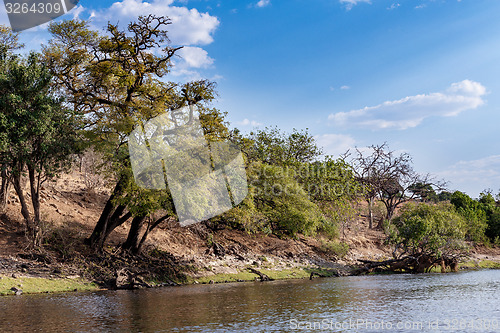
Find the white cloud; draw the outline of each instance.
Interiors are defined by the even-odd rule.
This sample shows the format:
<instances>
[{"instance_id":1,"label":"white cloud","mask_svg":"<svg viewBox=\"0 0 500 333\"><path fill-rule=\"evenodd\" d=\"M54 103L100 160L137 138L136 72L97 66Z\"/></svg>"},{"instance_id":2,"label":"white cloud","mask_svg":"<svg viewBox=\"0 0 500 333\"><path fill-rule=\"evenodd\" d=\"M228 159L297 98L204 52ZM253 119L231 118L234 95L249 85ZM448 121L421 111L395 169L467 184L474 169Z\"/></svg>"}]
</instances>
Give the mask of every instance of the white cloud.
<instances>
[{"instance_id":1,"label":"white cloud","mask_svg":"<svg viewBox=\"0 0 500 333\"><path fill-rule=\"evenodd\" d=\"M387 101L378 105L350 111L331 114L328 117L335 125L364 127L372 129L405 129L418 126L424 119L434 116L455 116L466 110L474 109L484 104L483 96L486 94L486 88L478 82L467 80L453 83L446 91L442 92L410 96L394 101Z\"/></svg>"},{"instance_id":2,"label":"white cloud","mask_svg":"<svg viewBox=\"0 0 500 333\"><path fill-rule=\"evenodd\" d=\"M269 5L270 5L271 1L269 0L261 0L257 2L256 7L263 8L261 7L265 7Z\"/></svg>"},{"instance_id":3,"label":"white cloud","mask_svg":"<svg viewBox=\"0 0 500 333\"><path fill-rule=\"evenodd\" d=\"M206 68L213 64L214 59L208 56L208 52L201 48L188 46L189 47L184 47L176 53L181 57L187 66L194 68Z\"/></svg>"},{"instance_id":4,"label":"white cloud","mask_svg":"<svg viewBox=\"0 0 500 333\"><path fill-rule=\"evenodd\" d=\"M394 3L389 7L386 9L391 10L392 10L397 8L401 6L399 3Z\"/></svg>"},{"instance_id":5,"label":"white cloud","mask_svg":"<svg viewBox=\"0 0 500 333\"><path fill-rule=\"evenodd\" d=\"M358 4L359 3L367 3L371 4L371 1L369 0L339 0L341 4L343 4L345 5L347 10L353 9L352 8L353 6Z\"/></svg>"},{"instance_id":6,"label":"white cloud","mask_svg":"<svg viewBox=\"0 0 500 333\"><path fill-rule=\"evenodd\" d=\"M322 135L318 135L314 136L315 139L319 147L322 147L324 151L324 155L339 156L344 153L348 150L354 148L355 144L355 140L351 137L347 135L337 134L324 134Z\"/></svg>"},{"instance_id":7,"label":"white cloud","mask_svg":"<svg viewBox=\"0 0 500 333\"><path fill-rule=\"evenodd\" d=\"M99 27L105 26L108 21L112 23L125 23L134 20L140 15L145 15L154 14L158 16L167 16L172 20L172 24L168 26L169 37L174 45L204 45L209 44L214 41L212 35L220 23L217 17L212 16L207 13L200 13L196 8L190 9L184 7L172 6L173 0L155 0L148 2L141 0L125 0L115 2L108 8L95 12L92 22Z\"/></svg>"},{"instance_id":8,"label":"white cloud","mask_svg":"<svg viewBox=\"0 0 500 333\"><path fill-rule=\"evenodd\" d=\"M344 85L343 85L338 88L341 90L349 90L350 88L350 86ZM331 86L329 87L330 91L334 91L337 89L333 86Z\"/></svg>"},{"instance_id":9,"label":"white cloud","mask_svg":"<svg viewBox=\"0 0 500 333\"><path fill-rule=\"evenodd\" d=\"M450 190L458 190L467 192L470 195L474 197L478 197L479 193L485 189L489 188L496 189L500 188L500 155L491 155L477 160L461 161L442 171L437 173L438 176L450 181Z\"/></svg>"},{"instance_id":10,"label":"white cloud","mask_svg":"<svg viewBox=\"0 0 500 333\"><path fill-rule=\"evenodd\" d=\"M240 121L236 122L237 125L244 126L259 126L264 124L258 122L254 120L250 120L246 118L242 120L244 121Z\"/></svg>"},{"instance_id":11,"label":"white cloud","mask_svg":"<svg viewBox=\"0 0 500 333\"><path fill-rule=\"evenodd\" d=\"M77 6L70 11L70 12L73 16L73 19L79 19L79 15L86 11L86 8L80 5L77 5Z\"/></svg>"},{"instance_id":12,"label":"white cloud","mask_svg":"<svg viewBox=\"0 0 500 333\"><path fill-rule=\"evenodd\" d=\"M208 68L214 63L214 59L208 56L207 51L194 45L205 45L213 42L213 34L220 23L218 18L207 13L202 13L195 9L173 5L173 0L123 0L112 3L110 7L94 11L88 11L91 19L92 25L98 29L102 29L108 22L117 23L123 28L129 22L136 20L139 15L145 16L152 14L159 16L166 16L170 18L172 23L166 27L170 41L174 45L183 45L184 47L176 53L180 56L173 60L174 66L171 75L178 77L181 80L198 80L204 76L194 69ZM79 15L82 10L76 15Z\"/></svg>"},{"instance_id":13,"label":"white cloud","mask_svg":"<svg viewBox=\"0 0 500 333\"><path fill-rule=\"evenodd\" d=\"M173 67L175 68L169 73L172 75L180 78L180 80L185 81L194 81L203 79L202 75L197 71L188 69L186 68L177 68Z\"/></svg>"}]
</instances>

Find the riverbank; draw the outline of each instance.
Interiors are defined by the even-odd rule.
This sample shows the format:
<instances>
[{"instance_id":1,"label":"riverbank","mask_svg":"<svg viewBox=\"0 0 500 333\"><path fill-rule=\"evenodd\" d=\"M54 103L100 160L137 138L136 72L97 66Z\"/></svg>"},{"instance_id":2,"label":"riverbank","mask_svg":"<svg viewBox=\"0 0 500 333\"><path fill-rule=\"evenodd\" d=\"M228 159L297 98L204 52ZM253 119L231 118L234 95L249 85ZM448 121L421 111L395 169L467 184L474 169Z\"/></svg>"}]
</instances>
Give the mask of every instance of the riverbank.
<instances>
[{"instance_id":1,"label":"riverbank","mask_svg":"<svg viewBox=\"0 0 500 333\"><path fill-rule=\"evenodd\" d=\"M102 289L155 287L188 284L212 284L216 283L315 278L322 277L347 276L356 266L358 259L372 259L383 260L390 257L390 250L366 235L349 238L351 248L341 260L325 244L325 240L302 236L297 239L282 239L266 235L250 235L234 230L222 230L210 233L211 242L199 247L187 246L207 238L203 232L206 228L200 225L183 231L181 239L186 242L183 248L177 242L175 247L176 255L159 249L138 257L119 254L116 247L107 247L105 253L98 255L90 255L84 246L75 247L72 257L63 259L47 246L45 253L33 254L20 253L8 256L0 256L0 295L81 291L90 291ZM497 248L478 247L472 250L469 258L460 264L460 270L470 270L491 268L500 269L500 254ZM371 231L373 237L377 232Z\"/></svg>"},{"instance_id":2,"label":"riverbank","mask_svg":"<svg viewBox=\"0 0 500 333\"><path fill-rule=\"evenodd\" d=\"M303 257L301 261L271 255L267 256L261 255L250 263L248 262L233 266L229 264L235 260L231 256L215 258L209 255L203 260L197 262L197 266L208 265L201 269L197 269L191 264L175 263L176 275L164 275L162 279L152 275L142 277L134 276L134 272L138 271L130 261L126 266L127 259L123 259L122 263L108 269L101 268L101 273L88 274L89 267L96 264L88 261L86 268L80 270L72 264L56 262L51 264L43 263L36 259L27 259L19 257L0 257L0 296L38 293L68 292L81 291L94 291L102 289L116 289L116 273L107 280L93 278L101 276L103 269L109 275L119 267L126 267L127 272L120 288L137 288L169 286L187 284L205 284L292 279L310 279L320 277L348 276L357 265L330 261L319 262L317 257L314 265L306 265L304 261L311 263L310 258ZM495 269L500 269L500 256L495 253L495 249L489 249L489 254L484 254L485 249L481 249L484 253L474 253L466 260L460 264L460 270Z\"/></svg>"},{"instance_id":3,"label":"riverbank","mask_svg":"<svg viewBox=\"0 0 500 333\"><path fill-rule=\"evenodd\" d=\"M280 238L274 235L252 234L239 230L210 228L201 223L184 228L172 221L167 221L151 233L141 256L132 256L120 253L120 246L126 237L130 224L125 224L117 228L110 236L103 253L99 254L91 253L83 241L91 232L109 195L109 188L87 189L80 173L73 172L45 185L41 201L43 217L47 222L44 226L44 240L42 249L36 252L28 251L19 203L13 192L9 198L7 212L0 216L0 294L94 290L101 288L135 288L197 283L215 283L275 279L295 279L322 276L340 276L349 275L360 259L378 261L391 258L391 249L384 244L385 235L379 230L368 229L366 217L362 215L342 232L346 237L341 240L332 240L320 235L314 237ZM500 268L500 248L477 247L472 250L470 259L461 265L466 269ZM363 206L358 209L363 215Z\"/></svg>"}]
</instances>

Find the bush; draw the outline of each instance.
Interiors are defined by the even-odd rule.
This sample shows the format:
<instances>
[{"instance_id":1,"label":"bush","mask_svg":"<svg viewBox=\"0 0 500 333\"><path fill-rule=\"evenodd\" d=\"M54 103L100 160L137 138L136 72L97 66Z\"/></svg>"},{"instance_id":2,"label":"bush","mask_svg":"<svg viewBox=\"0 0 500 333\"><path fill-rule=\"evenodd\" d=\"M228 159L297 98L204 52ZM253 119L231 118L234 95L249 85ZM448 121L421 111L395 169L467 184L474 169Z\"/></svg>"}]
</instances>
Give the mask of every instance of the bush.
<instances>
[{"instance_id":1,"label":"bush","mask_svg":"<svg viewBox=\"0 0 500 333\"><path fill-rule=\"evenodd\" d=\"M279 235L295 236L299 233L309 235L314 234L325 221L325 219L317 205L310 201L307 194L297 181L284 168L260 163L253 163L248 168L247 172L249 179L249 194L238 206L227 212L220 218L219 223L225 223L236 227L240 227L249 232L258 232L273 233Z\"/></svg>"},{"instance_id":2,"label":"bush","mask_svg":"<svg viewBox=\"0 0 500 333\"><path fill-rule=\"evenodd\" d=\"M467 227L466 235L468 241L485 242L485 233L488 226L488 215L486 210L487 206L485 202L481 202L474 200L464 193L456 191L452 195L450 201L453 205L458 213L465 219Z\"/></svg>"},{"instance_id":3,"label":"bush","mask_svg":"<svg viewBox=\"0 0 500 333\"><path fill-rule=\"evenodd\" d=\"M443 256L454 256L459 255L467 250L465 242L468 227L465 219L459 214L455 210L451 205L443 203L436 205L422 204L407 204L401 211L401 215L393 220L388 228L390 243L394 244L404 253L411 255L425 254L439 258Z\"/></svg>"},{"instance_id":4,"label":"bush","mask_svg":"<svg viewBox=\"0 0 500 333\"><path fill-rule=\"evenodd\" d=\"M298 233L309 234L314 234L325 219L317 205L310 201L306 192L294 178L281 167L262 164L258 164L253 166L250 172L250 186L254 195L254 200L256 209L265 215L274 233L283 234L294 236Z\"/></svg>"},{"instance_id":5,"label":"bush","mask_svg":"<svg viewBox=\"0 0 500 333\"><path fill-rule=\"evenodd\" d=\"M322 242L319 248L322 252L327 253L333 254L336 257L340 259L344 258L348 253L350 248L348 244L344 242L332 241L325 241L327 242Z\"/></svg>"}]
</instances>

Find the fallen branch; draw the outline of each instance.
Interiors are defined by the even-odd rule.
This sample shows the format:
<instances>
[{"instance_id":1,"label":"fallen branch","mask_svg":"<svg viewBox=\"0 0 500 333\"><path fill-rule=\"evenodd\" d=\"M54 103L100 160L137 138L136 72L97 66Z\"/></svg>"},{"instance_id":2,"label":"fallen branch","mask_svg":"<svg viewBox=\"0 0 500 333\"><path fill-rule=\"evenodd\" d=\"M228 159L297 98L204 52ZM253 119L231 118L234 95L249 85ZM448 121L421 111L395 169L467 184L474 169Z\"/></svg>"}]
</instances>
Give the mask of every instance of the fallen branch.
<instances>
[{"instance_id":1,"label":"fallen branch","mask_svg":"<svg viewBox=\"0 0 500 333\"><path fill-rule=\"evenodd\" d=\"M248 270L255 274L256 274L260 277L261 281L272 281L275 280L271 278L265 274L260 272L254 268L248 267Z\"/></svg>"}]
</instances>

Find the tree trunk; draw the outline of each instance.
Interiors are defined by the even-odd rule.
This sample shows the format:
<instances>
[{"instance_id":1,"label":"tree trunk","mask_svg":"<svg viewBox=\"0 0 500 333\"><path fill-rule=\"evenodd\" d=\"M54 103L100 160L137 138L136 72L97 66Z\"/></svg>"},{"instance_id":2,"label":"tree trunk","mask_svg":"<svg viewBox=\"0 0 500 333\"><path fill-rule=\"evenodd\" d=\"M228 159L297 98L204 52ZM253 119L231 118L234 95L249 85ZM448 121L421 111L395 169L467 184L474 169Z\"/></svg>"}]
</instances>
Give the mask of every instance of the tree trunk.
<instances>
[{"instance_id":1,"label":"tree trunk","mask_svg":"<svg viewBox=\"0 0 500 333\"><path fill-rule=\"evenodd\" d=\"M383 217L381 218L380 218L377 224L376 229L383 229L383 227L385 219Z\"/></svg>"},{"instance_id":2,"label":"tree trunk","mask_svg":"<svg viewBox=\"0 0 500 333\"><path fill-rule=\"evenodd\" d=\"M387 215L386 219L389 221L391 220L393 216L395 211L395 207L393 206L391 206L387 208Z\"/></svg>"},{"instance_id":3,"label":"tree trunk","mask_svg":"<svg viewBox=\"0 0 500 333\"><path fill-rule=\"evenodd\" d=\"M139 237L141 229L144 224L144 220L146 219L146 216L137 216L133 218L127 239L123 245L122 244L122 249L126 251L129 251L134 254L138 254L139 252Z\"/></svg>"},{"instance_id":4,"label":"tree trunk","mask_svg":"<svg viewBox=\"0 0 500 333\"><path fill-rule=\"evenodd\" d=\"M117 205L112 201L121 194L125 182L123 178L120 178L107 202L95 227L90 237L85 240L85 243L89 245L95 251L101 251L105 241L109 234L119 225L127 221L122 219L128 216L127 215L121 216L126 207L122 205Z\"/></svg>"},{"instance_id":5,"label":"tree trunk","mask_svg":"<svg viewBox=\"0 0 500 333\"><path fill-rule=\"evenodd\" d=\"M387 213L385 219L385 220L389 221L392 219L396 207L395 206L384 201L384 205L386 206ZM384 218L381 218L378 223L377 225L377 229L381 229L383 228Z\"/></svg>"},{"instance_id":6,"label":"tree trunk","mask_svg":"<svg viewBox=\"0 0 500 333\"><path fill-rule=\"evenodd\" d=\"M13 178L13 185L17 195L20 201L21 207L21 212L25 221L26 227L26 231L28 235L32 232L33 226L33 222L26 201L21 183L21 176L16 174Z\"/></svg>"},{"instance_id":7,"label":"tree trunk","mask_svg":"<svg viewBox=\"0 0 500 333\"><path fill-rule=\"evenodd\" d=\"M373 227L373 197L370 197L368 201L369 207L369 229L372 229Z\"/></svg>"},{"instance_id":8,"label":"tree trunk","mask_svg":"<svg viewBox=\"0 0 500 333\"><path fill-rule=\"evenodd\" d=\"M33 211L33 226L32 241L34 246L40 246L42 241L40 233L41 220L40 219L40 212L39 189L39 184L37 180L33 166L28 166L29 181Z\"/></svg>"},{"instance_id":9,"label":"tree trunk","mask_svg":"<svg viewBox=\"0 0 500 333\"><path fill-rule=\"evenodd\" d=\"M142 252L142 247L146 240L150 232L164 221L173 216L169 214L168 214L158 219L153 223L151 223L151 220L149 221L145 231L140 241L137 246L136 253L139 254Z\"/></svg>"},{"instance_id":10,"label":"tree trunk","mask_svg":"<svg viewBox=\"0 0 500 333\"><path fill-rule=\"evenodd\" d=\"M142 237L137 246L136 250L136 254L140 254L142 252L142 248L144 243L148 236L150 231L153 229L148 225Z\"/></svg>"},{"instance_id":11,"label":"tree trunk","mask_svg":"<svg viewBox=\"0 0 500 333\"><path fill-rule=\"evenodd\" d=\"M105 242L112 231L125 222L132 216L129 212L125 213L122 217L122 214L126 207L122 205L115 207L112 203L112 198L110 198L107 203L90 237L85 241L93 250L98 251L102 250Z\"/></svg>"},{"instance_id":12,"label":"tree trunk","mask_svg":"<svg viewBox=\"0 0 500 333\"><path fill-rule=\"evenodd\" d=\"M11 181L6 169L2 169L1 174L0 195L0 213L4 212L7 206L7 201L10 193Z\"/></svg>"}]
</instances>

